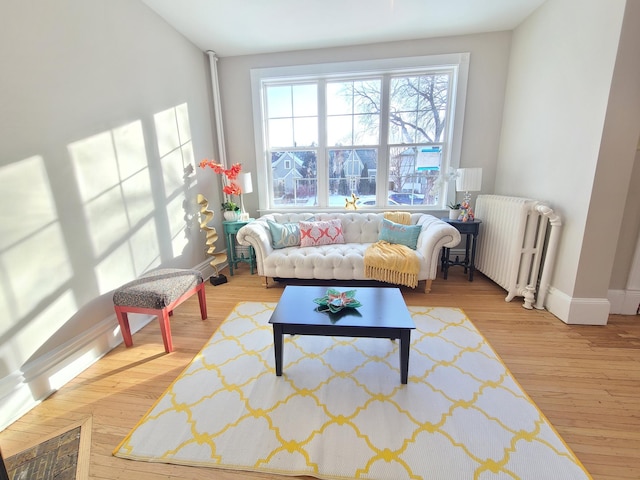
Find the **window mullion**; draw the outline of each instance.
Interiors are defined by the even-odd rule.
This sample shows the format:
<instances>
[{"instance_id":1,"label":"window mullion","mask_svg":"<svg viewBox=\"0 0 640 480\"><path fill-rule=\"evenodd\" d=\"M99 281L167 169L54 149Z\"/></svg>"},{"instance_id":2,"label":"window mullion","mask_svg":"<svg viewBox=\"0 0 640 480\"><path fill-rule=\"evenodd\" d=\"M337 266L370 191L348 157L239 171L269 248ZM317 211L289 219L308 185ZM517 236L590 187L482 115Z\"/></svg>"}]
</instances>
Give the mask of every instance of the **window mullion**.
<instances>
[{"instance_id":1,"label":"window mullion","mask_svg":"<svg viewBox=\"0 0 640 480\"><path fill-rule=\"evenodd\" d=\"M452 141L451 133L453 129L453 122L455 118L454 112L456 100L455 98L451 101L447 102L446 122L442 137L443 140L441 144L442 154L442 159L441 172L452 172L460 165L452 165L451 149ZM440 204L450 203L448 202L456 203L456 193L451 182L443 182L441 188L439 199ZM448 86L449 92L455 91L455 86L457 74L457 69L452 69L449 73L449 84Z\"/></svg>"},{"instance_id":2,"label":"window mullion","mask_svg":"<svg viewBox=\"0 0 640 480\"><path fill-rule=\"evenodd\" d=\"M390 173L389 170L389 150L388 139L389 135L390 83L390 75L386 74L382 76L382 88L380 100L380 133L378 157L378 165L376 183L376 204L386 206L387 203Z\"/></svg>"},{"instance_id":3,"label":"window mullion","mask_svg":"<svg viewBox=\"0 0 640 480\"><path fill-rule=\"evenodd\" d=\"M320 79L318 82L318 94L317 98L318 104L318 145L316 161L317 169L317 185L318 205L324 207L328 206L328 164L329 164L327 152L327 119L326 96L326 80Z\"/></svg>"}]
</instances>

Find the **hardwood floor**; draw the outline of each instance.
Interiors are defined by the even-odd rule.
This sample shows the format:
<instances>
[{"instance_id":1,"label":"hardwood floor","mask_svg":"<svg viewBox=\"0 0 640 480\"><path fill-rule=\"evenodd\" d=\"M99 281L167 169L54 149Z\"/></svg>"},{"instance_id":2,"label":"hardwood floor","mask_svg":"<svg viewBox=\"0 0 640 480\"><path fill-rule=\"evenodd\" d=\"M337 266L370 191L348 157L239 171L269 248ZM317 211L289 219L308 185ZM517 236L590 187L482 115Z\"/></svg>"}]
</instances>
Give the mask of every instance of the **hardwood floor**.
<instances>
[{"instance_id":1,"label":"hardwood floor","mask_svg":"<svg viewBox=\"0 0 640 480\"><path fill-rule=\"evenodd\" d=\"M498 353L524 389L547 417L596 480L640 479L640 316L611 316L607 326L568 326L546 311L524 310L520 298L506 304L504 291L479 273L470 284L459 267L450 270L448 280L435 279L431 294L402 289L407 305L428 305L461 307ZM242 265L228 283L217 286L207 284L208 320L200 321L197 299L195 295L177 309L171 321L175 352L166 355L156 320L134 335L134 347L126 349L122 344L34 409L0 433L0 446L5 457L18 452L47 434L60 429L86 417L92 416L90 479L133 479L140 480L216 478L230 480L256 478L283 479L287 477L130 461L112 457L112 451L198 352L239 301L277 301L284 287L280 283L266 290L258 276L249 274L247 265Z\"/></svg>"}]
</instances>

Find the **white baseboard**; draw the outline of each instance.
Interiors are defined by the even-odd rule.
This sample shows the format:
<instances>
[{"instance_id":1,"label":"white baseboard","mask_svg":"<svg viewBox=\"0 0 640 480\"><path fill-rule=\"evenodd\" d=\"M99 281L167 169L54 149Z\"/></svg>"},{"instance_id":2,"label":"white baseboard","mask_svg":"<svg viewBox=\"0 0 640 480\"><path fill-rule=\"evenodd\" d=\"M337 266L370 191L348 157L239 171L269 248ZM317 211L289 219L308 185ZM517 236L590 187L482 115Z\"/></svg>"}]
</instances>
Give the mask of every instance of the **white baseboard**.
<instances>
[{"instance_id":1,"label":"white baseboard","mask_svg":"<svg viewBox=\"0 0 640 480\"><path fill-rule=\"evenodd\" d=\"M29 390L24 383L24 378L20 372L13 372L0 380L0 430L2 430L29 410L34 406L34 401Z\"/></svg>"},{"instance_id":2,"label":"white baseboard","mask_svg":"<svg viewBox=\"0 0 640 480\"><path fill-rule=\"evenodd\" d=\"M122 337L114 314L105 319L66 343L24 364L21 371L14 372L3 380L5 384L0 389L1 394L0 399L0 430L5 428L44 400L111 350L122 342ZM131 316L130 323L132 334L156 318L146 315Z\"/></svg>"},{"instance_id":3,"label":"white baseboard","mask_svg":"<svg viewBox=\"0 0 640 480\"><path fill-rule=\"evenodd\" d=\"M633 315L638 314L638 308L640 305L640 291L636 290L610 290L608 293L608 298L611 304L610 314Z\"/></svg>"},{"instance_id":4,"label":"white baseboard","mask_svg":"<svg viewBox=\"0 0 640 480\"><path fill-rule=\"evenodd\" d=\"M21 370L13 372L0 380L0 432L105 355L123 341L115 314L114 313L67 342L30 360L22 366ZM148 315L134 315L130 317L131 333L135 333L156 318ZM205 277L215 273L207 260L193 268L201 271Z\"/></svg>"},{"instance_id":5,"label":"white baseboard","mask_svg":"<svg viewBox=\"0 0 640 480\"><path fill-rule=\"evenodd\" d=\"M608 317L610 310L610 303L608 299L588 298L573 298L556 289L551 287L547 295L545 305L546 309L551 313L567 324L598 325L606 325L608 321Z\"/></svg>"}]
</instances>

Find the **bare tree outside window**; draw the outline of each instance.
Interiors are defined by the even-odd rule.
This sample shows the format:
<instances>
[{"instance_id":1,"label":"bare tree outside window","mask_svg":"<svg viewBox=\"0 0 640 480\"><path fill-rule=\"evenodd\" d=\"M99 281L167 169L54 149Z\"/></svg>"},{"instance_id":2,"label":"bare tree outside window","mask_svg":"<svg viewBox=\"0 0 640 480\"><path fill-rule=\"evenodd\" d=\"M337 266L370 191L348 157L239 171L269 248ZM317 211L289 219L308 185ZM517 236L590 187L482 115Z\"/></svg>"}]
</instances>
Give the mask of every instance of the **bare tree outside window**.
<instances>
[{"instance_id":1,"label":"bare tree outside window","mask_svg":"<svg viewBox=\"0 0 640 480\"><path fill-rule=\"evenodd\" d=\"M442 136L446 123L446 115L448 108L449 74L430 74L426 75L392 78L390 84L391 90L389 120L390 124L389 135L389 143L437 143L442 141Z\"/></svg>"},{"instance_id":2,"label":"bare tree outside window","mask_svg":"<svg viewBox=\"0 0 640 480\"><path fill-rule=\"evenodd\" d=\"M447 119L450 79L450 74L427 74L429 75L393 77L390 82L389 129L389 144L442 143ZM377 115L381 115L380 82L351 82L342 85L340 94L353 103L354 109L362 114L361 123L366 131L376 135L379 128L379 122L375 121Z\"/></svg>"},{"instance_id":3,"label":"bare tree outside window","mask_svg":"<svg viewBox=\"0 0 640 480\"><path fill-rule=\"evenodd\" d=\"M432 205L438 202L438 196L435 188L440 172L443 137L447 122L447 118L450 83L450 74L445 73L408 76L397 76L390 79L388 153L389 169L388 180L394 193L412 193L410 197L402 196L403 203ZM371 121L382 115L380 98L379 83L365 82L354 82L343 86L341 94L347 98L352 98L351 102L360 111L369 115L362 115L361 124L364 130L376 135L380 125ZM431 152L431 162L421 162L420 155Z\"/></svg>"}]
</instances>

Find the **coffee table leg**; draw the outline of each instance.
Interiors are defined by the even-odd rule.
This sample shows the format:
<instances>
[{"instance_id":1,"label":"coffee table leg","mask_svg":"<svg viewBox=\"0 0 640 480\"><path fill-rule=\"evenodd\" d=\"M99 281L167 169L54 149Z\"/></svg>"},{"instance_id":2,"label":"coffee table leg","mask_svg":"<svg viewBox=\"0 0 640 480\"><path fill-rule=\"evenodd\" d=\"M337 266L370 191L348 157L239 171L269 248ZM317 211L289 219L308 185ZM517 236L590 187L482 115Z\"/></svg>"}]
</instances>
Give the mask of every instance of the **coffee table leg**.
<instances>
[{"instance_id":1,"label":"coffee table leg","mask_svg":"<svg viewBox=\"0 0 640 480\"><path fill-rule=\"evenodd\" d=\"M282 373L283 347L283 330L281 325L274 324L273 327L274 347L276 375L281 377Z\"/></svg>"},{"instance_id":2,"label":"coffee table leg","mask_svg":"<svg viewBox=\"0 0 640 480\"><path fill-rule=\"evenodd\" d=\"M401 331L400 342L400 362L401 384L407 384L408 380L408 366L409 362L410 342L410 336L411 330L407 329Z\"/></svg>"}]
</instances>

